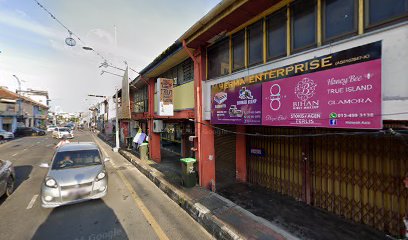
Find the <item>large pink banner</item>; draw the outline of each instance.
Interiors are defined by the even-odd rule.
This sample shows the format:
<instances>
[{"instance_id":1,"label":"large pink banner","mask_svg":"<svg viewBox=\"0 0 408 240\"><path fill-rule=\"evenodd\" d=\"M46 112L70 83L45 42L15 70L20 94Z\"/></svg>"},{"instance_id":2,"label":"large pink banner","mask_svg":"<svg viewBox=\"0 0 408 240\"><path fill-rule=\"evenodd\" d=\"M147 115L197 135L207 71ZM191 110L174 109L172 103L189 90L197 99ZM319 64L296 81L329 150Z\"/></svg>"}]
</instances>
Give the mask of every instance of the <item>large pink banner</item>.
<instances>
[{"instance_id":1,"label":"large pink banner","mask_svg":"<svg viewBox=\"0 0 408 240\"><path fill-rule=\"evenodd\" d=\"M262 83L262 125L277 126L315 127L346 128L378 129L382 128L381 107L381 59L378 59L370 61L346 66L313 73L296 76L274 81Z\"/></svg>"}]
</instances>

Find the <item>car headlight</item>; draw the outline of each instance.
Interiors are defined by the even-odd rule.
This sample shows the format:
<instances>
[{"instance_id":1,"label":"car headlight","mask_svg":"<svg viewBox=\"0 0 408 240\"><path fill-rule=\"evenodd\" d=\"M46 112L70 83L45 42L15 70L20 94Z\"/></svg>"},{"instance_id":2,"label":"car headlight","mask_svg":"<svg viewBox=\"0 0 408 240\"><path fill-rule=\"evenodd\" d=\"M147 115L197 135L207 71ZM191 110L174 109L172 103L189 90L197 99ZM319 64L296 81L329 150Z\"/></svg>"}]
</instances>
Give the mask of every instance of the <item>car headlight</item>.
<instances>
[{"instance_id":1,"label":"car headlight","mask_svg":"<svg viewBox=\"0 0 408 240\"><path fill-rule=\"evenodd\" d=\"M98 181L106 177L106 175L105 171L103 171L99 173L96 178L96 181Z\"/></svg>"},{"instance_id":2,"label":"car headlight","mask_svg":"<svg viewBox=\"0 0 408 240\"><path fill-rule=\"evenodd\" d=\"M45 185L48 187L56 188L58 186L56 181L52 178L49 177L45 179Z\"/></svg>"}]
</instances>

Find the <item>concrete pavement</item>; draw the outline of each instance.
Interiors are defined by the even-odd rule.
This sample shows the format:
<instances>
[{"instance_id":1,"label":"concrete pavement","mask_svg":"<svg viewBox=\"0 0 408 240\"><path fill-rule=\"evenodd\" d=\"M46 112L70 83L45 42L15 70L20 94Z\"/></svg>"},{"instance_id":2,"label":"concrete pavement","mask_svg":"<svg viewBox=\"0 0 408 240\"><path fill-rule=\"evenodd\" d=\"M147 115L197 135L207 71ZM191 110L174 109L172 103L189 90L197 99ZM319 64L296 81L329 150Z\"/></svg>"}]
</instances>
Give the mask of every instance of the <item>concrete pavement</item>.
<instances>
[{"instance_id":1,"label":"concrete pavement","mask_svg":"<svg viewBox=\"0 0 408 240\"><path fill-rule=\"evenodd\" d=\"M42 180L48 169L38 168L39 163L50 161L54 152L53 146L58 142L49 136L41 137L28 137L19 139L0 145L0 158L11 160L14 164L16 171L16 189L10 198L0 200L0 239L155 239L211 239L212 237L196 222L185 212L125 159L120 154L112 152L106 145L101 145L102 151L112 159L107 164L109 180L109 192L103 199L90 201L78 204L51 209L43 209L40 205L39 193ZM72 141L97 141L89 132L76 132L76 138Z\"/></svg>"}]
</instances>

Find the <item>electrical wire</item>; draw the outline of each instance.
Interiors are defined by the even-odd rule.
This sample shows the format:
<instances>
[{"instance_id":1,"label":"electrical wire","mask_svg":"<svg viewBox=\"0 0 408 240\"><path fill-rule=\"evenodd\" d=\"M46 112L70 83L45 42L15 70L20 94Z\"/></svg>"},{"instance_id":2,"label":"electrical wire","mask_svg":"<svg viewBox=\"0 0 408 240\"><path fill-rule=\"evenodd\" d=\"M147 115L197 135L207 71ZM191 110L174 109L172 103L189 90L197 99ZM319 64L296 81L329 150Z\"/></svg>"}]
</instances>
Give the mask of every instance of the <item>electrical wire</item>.
<instances>
[{"instance_id":1,"label":"electrical wire","mask_svg":"<svg viewBox=\"0 0 408 240\"><path fill-rule=\"evenodd\" d=\"M381 130L360 132L338 132L328 133L306 134L297 134L293 135L281 134L266 134L254 133L238 132L221 128L213 125L197 121L196 121L192 119L190 121L210 127L224 132L233 134L238 135L252 136L261 137L271 137L294 138L311 137L332 136L345 136L368 135L383 135L388 134L402 136L407 135L408 137L408 132L403 130L402 131L390 129L385 130Z\"/></svg>"},{"instance_id":2,"label":"electrical wire","mask_svg":"<svg viewBox=\"0 0 408 240\"><path fill-rule=\"evenodd\" d=\"M42 4L36 0L33 0L35 3L47 13L49 14L52 19L53 19L65 29L67 30L69 34L74 36L75 37L85 46L89 47L79 36L71 30L65 25L52 13ZM93 48L91 46L91 51L92 51L97 55L104 61L107 61L105 57L100 53Z\"/></svg>"}]
</instances>

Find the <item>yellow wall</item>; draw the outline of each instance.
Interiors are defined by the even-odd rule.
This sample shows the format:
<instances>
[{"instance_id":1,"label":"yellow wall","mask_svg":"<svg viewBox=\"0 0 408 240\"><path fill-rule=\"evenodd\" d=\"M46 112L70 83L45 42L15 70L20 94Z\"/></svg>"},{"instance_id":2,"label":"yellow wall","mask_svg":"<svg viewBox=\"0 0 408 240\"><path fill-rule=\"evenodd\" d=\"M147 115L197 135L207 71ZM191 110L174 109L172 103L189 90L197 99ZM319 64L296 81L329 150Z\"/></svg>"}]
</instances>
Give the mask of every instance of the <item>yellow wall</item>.
<instances>
[{"instance_id":1,"label":"yellow wall","mask_svg":"<svg viewBox=\"0 0 408 240\"><path fill-rule=\"evenodd\" d=\"M194 108L194 81L192 81L185 84L178 86L174 88L174 110L177 110L190 109Z\"/></svg>"},{"instance_id":2,"label":"yellow wall","mask_svg":"<svg viewBox=\"0 0 408 240\"><path fill-rule=\"evenodd\" d=\"M189 109L193 109L194 107L194 81L189 82L176 87L173 89L173 93L174 99L173 98L174 109L175 111L180 110ZM154 111L156 112L158 111L157 104L157 94L155 94L154 97Z\"/></svg>"}]
</instances>

